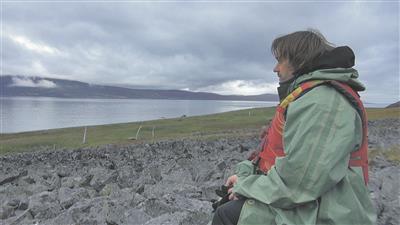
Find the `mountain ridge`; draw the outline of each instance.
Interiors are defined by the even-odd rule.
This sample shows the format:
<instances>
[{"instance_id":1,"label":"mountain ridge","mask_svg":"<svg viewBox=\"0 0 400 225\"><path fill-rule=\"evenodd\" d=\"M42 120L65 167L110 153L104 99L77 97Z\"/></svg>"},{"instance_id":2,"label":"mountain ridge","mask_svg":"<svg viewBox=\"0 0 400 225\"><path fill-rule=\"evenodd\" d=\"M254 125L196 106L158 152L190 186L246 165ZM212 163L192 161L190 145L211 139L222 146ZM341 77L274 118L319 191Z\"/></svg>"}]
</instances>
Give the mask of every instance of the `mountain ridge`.
<instances>
[{"instance_id":1,"label":"mountain ridge","mask_svg":"<svg viewBox=\"0 0 400 225\"><path fill-rule=\"evenodd\" d=\"M85 98L134 99L160 99L183 100L216 100L251 101L278 101L278 96L274 94L248 95L250 96L240 95L221 95L213 93L203 92L195 92L180 90L145 89L137 89L122 87L111 86L102 84L103 85L92 84L79 81L35 76L9 75L1 75L0 79L1 97L48 97L71 98Z\"/></svg>"}]
</instances>

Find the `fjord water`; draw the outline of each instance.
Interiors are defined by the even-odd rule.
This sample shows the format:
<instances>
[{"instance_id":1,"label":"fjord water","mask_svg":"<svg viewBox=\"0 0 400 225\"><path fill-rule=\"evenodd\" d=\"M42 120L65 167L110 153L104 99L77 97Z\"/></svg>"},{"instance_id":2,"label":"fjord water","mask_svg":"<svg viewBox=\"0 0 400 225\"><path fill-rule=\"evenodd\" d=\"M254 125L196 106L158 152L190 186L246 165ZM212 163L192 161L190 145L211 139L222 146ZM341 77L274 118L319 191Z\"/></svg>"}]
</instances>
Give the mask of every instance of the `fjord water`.
<instances>
[{"instance_id":1,"label":"fjord water","mask_svg":"<svg viewBox=\"0 0 400 225\"><path fill-rule=\"evenodd\" d=\"M58 98L36 97L1 97L0 102L1 106L0 111L0 133L11 133L59 128L81 126L131 122L168 118L180 117L184 115L188 116L201 115L245 109L250 108L275 106L277 102L236 101L195 100L161 100L139 99L74 99Z\"/></svg>"}]
</instances>

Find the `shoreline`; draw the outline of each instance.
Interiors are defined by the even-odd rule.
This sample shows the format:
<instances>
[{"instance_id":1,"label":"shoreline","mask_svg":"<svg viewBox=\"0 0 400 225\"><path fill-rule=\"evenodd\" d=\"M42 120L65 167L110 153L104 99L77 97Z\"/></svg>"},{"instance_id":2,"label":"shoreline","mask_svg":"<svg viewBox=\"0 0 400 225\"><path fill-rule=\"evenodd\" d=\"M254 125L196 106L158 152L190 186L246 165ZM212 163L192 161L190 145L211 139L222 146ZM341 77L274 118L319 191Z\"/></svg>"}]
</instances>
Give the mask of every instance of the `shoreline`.
<instances>
[{"instance_id":1,"label":"shoreline","mask_svg":"<svg viewBox=\"0 0 400 225\"><path fill-rule=\"evenodd\" d=\"M36 132L44 132L62 129L78 128L85 127L104 126L115 125L119 125L131 123L140 123L160 120L163 119L174 119L182 117L192 117L213 115L216 114L234 112L232 111L222 111L220 112L205 112L204 114L192 115L183 113L180 115L176 115L167 117L161 116L152 118L144 119L117 121L104 122L98 121L93 121L87 120L86 125L82 125L82 123L85 123L83 120L81 124L71 125L63 125L55 127L43 128L23 130L11 131L3 132L3 130L0 131L0 135L11 135L27 133ZM225 102L249 102L260 103L273 104L272 106L254 107L243 108L235 111L247 110L251 110L257 108L269 108L274 107L279 102L271 101L244 101L208 100L197 100L200 101ZM80 99L58 98L53 98L56 99L71 101L77 100L82 101L91 100L96 101L100 100L101 102L105 100L113 101L118 100L151 100L160 100L158 99ZM366 109L369 110L376 109L380 110L384 110L387 105L382 103L366 103ZM50 97L30 97L28 98L24 97L20 97L20 99L29 99L33 98L37 100L38 99L47 99ZM193 101L191 100L185 100L165 99L161 99L162 101L166 100L177 101ZM0 99L7 99L7 97L0 97ZM372 104L373 106L367 106Z\"/></svg>"},{"instance_id":2,"label":"shoreline","mask_svg":"<svg viewBox=\"0 0 400 225\"><path fill-rule=\"evenodd\" d=\"M67 148L76 148L95 147L110 144L117 144L126 145L145 142L149 143L158 141L185 138L195 138L199 139L210 138L217 138L233 136L240 136L245 131L257 134L260 130L274 114L274 107L268 107L266 108L255 108L198 116L193 116L189 117L183 116L170 119L162 119L138 122L113 124L92 126L87 126L87 132L85 137L85 127L64 128L0 135L0 155L7 153L28 151L45 146L52 149ZM370 122L377 120L393 119L400 118L400 107L380 109L376 108L368 108L367 112Z\"/></svg>"},{"instance_id":3,"label":"shoreline","mask_svg":"<svg viewBox=\"0 0 400 225\"><path fill-rule=\"evenodd\" d=\"M0 135L16 135L30 133L41 132L48 132L65 129L81 128L88 127L105 126L120 125L149 122L163 120L170 120L182 118L188 117L186 118L198 117L214 115L227 113L232 112L248 110L256 109L271 108L276 108L273 106L270 107L249 108L237 110L221 112L217 113L213 113L197 115L188 116L185 114L181 115L183 116L169 118L161 117L157 119L144 120L138 121L134 121L120 122L114 123L96 124L80 125L76 126L64 127L60 127L47 129L35 130L29 130L17 132L1 133L0 131ZM383 107L366 107L366 110L384 110L387 108ZM268 101L265 102L269 102L273 103L274 102ZM217 100L210 100L213 101L219 101ZM167 100L172 100L170 99L164 99ZM0 97L0 98L4 98L5 97ZM370 104L374 104L376 103L372 103Z\"/></svg>"}]
</instances>

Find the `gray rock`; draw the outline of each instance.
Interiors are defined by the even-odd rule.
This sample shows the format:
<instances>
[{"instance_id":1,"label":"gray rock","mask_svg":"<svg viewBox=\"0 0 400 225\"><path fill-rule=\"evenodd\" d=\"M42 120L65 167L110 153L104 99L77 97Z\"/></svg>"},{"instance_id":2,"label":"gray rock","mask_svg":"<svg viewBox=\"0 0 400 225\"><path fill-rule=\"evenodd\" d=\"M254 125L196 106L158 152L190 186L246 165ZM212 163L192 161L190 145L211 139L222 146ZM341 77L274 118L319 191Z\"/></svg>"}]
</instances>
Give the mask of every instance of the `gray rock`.
<instances>
[{"instance_id":1,"label":"gray rock","mask_svg":"<svg viewBox=\"0 0 400 225\"><path fill-rule=\"evenodd\" d=\"M36 224L37 222L33 217L30 211L28 209L21 214L15 217L9 218L9 219L4 221L4 224L15 225L24 224Z\"/></svg>"},{"instance_id":2,"label":"gray rock","mask_svg":"<svg viewBox=\"0 0 400 225\"><path fill-rule=\"evenodd\" d=\"M139 205L145 201L146 199L145 197L137 193L135 193L134 198L133 197L134 203L135 205Z\"/></svg>"},{"instance_id":3,"label":"gray rock","mask_svg":"<svg viewBox=\"0 0 400 225\"><path fill-rule=\"evenodd\" d=\"M134 188L125 188L121 189L117 188L112 191L111 192L109 196L112 199L119 199L122 201L126 201L130 202L133 201L136 193L135 194ZM116 187L118 187L115 183Z\"/></svg>"},{"instance_id":4,"label":"gray rock","mask_svg":"<svg viewBox=\"0 0 400 225\"><path fill-rule=\"evenodd\" d=\"M71 207L74 204L79 201L90 197L88 192L85 188L69 189L71 188L61 187L58 192L58 200L60 204L60 205L63 209L67 209Z\"/></svg>"},{"instance_id":5,"label":"gray rock","mask_svg":"<svg viewBox=\"0 0 400 225\"><path fill-rule=\"evenodd\" d=\"M90 186L90 184L93 178L93 174L88 174L84 175L85 176L79 178L78 181L78 183L80 187L85 187Z\"/></svg>"},{"instance_id":6,"label":"gray rock","mask_svg":"<svg viewBox=\"0 0 400 225\"><path fill-rule=\"evenodd\" d=\"M153 179L157 181L161 181L162 179L161 173L161 169L157 166L154 166L149 169L150 171L150 175Z\"/></svg>"},{"instance_id":7,"label":"gray rock","mask_svg":"<svg viewBox=\"0 0 400 225\"><path fill-rule=\"evenodd\" d=\"M368 121L368 129L369 147L371 148L385 150L385 149L395 145L400 145L399 137L400 135L400 118L391 118L389 119L383 119L371 121Z\"/></svg>"},{"instance_id":8,"label":"gray rock","mask_svg":"<svg viewBox=\"0 0 400 225\"><path fill-rule=\"evenodd\" d=\"M58 203L56 193L46 191L41 193L31 196L29 200L29 209L32 215L35 219L48 219L52 218L56 216L61 212L61 208Z\"/></svg>"},{"instance_id":9,"label":"gray rock","mask_svg":"<svg viewBox=\"0 0 400 225\"><path fill-rule=\"evenodd\" d=\"M10 200L6 202L5 201L5 205L10 207L14 209L18 208L20 204L20 200L18 199L13 199L11 200Z\"/></svg>"},{"instance_id":10,"label":"gray rock","mask_svg":"<svg viewBox=\"0 0 400 225\"><path fill-rule=\"evenodd\" d=\"M171 213L175 211L178 211L174 207L161 200L155 199L147 199L144 203L144 211L149 215L152 217L157 217L166 213Z\"/></svg>"},{"instance_id":11,"label":"gray rock","mask_svg":"<svg viewBox=\"0 0 400 225\"><path fill-rule=\"evenodd\" d=\"M81 224L91 223L100 224L113 223L122 224L124 220L125 216L124 212L127 210L127 206L115 200L111 200L106 197L97 197L84 203L81 207L85 207L85 216L82 216L80 212L73 211L73 217L76 222Z\"/></svg>"},{"instance_id":12,"label":"gray rock","mask_svg":"<svg viewBox=\"0 0 400 225\"><path fill-rule=\"evenodd\" d=\"M232 138L207 141L189 140L172 140L143 145L139 144L120 147L112 145L102 147L71 150L54 151L46 149L42 151L0 156L0 176L3 183L0 187L0 201L5 210L0 209L4 219L0 219L0 224L40 224L47 225L60 224L64 225L77 224L147 224L151 225L166 224L179 224L183 225L200 224L207 224L212 218L210 199L216 199L215 192L233 172L234 165L245 158L259 143L256 135L258 131L248 130L254 133L254 137ZM378 215L378 224L399 224L399 181L400 167L381 157L371 159L369 191ZM396 142L391 132L398 132L389 127L394 121L380 120L371 123L371 146L388 146ZM15 171L28 171L23 173Z\"/></svg>"},{"instance_id":13,"label":"gray rock","mask_svg":"<svg viewBox=\"0 0 400 225\"><path fill-rule=\"evenodd\" d=\"M45 190L50 191L58 189L61 185L60 178L55 174L53 174L41 171L37 171L31 170L28 175L20 179L20 180L18 184L23 186L27 186L31 187L29 188L32 193L37 193L41 192Z\"/></svg>"},{"instance_id":14,"label":"gray rock","mask_svg":"<svg viewBox=\"0 0 400 225\"><path fill-rule=\"evenodd\" d=\"M26 199L24 199L20 201L18 206L17 210L24 210L28 209L29 205L29 201Z\"/></svg>"},{"instance_id":15,"label":"gray rock","mask_svg":"<svg viewBox=\"0 0 400 225\"><path fill-rule=\"evenodd\" d=\"M119 195L117 194L121 191L120 190L119 186L115 183L108 183L110 184L106 184L99 193L100 196L107 196L114 195L112 196Z\"/></svg>"},{"instance_id":16,"label":"gray rock","mask_svg":"<svg viewBox=\"0 0 400 225\"><path fill-rule=\"evenodd\" d=\"M185 219L188 215L188 212L177 212L173 213L166 213L159 216L146 222L145 225L172 225L181 224Z\"/></svg>"},{"instance_id":17,"label":"gray rock","mask_svg":"<svg viewBox=\"0 0 400 225\"><path fill-rule=\"evenodd\" d=\"M35 183L30 185L29 185L24 188L24 192L28 195L32 195L38 193L44 192L45 191L54 190L54 189L48 186L41 184Z\"/></svg>"},{"instance_id":18,"label":"gray rock","mask_svg":"<svg viewBox=\"0 0 400 225\"><path fill-rule=\"evenodd\" d=\"M4 185L4 184L12 182L19 178L19 177L24 176L27 174L27 171L25 170L21 172L22 171L15 170L13 170L8 173L2 174L0 176L0 185Z\"/></svg>"},{"instance_id":19,"label":"gray rock","mask_svg":"<svg viewBox=\"0 0 400 225\"><path fill-rule=\"evenodd\" d=\"M118 169L118 174L117 181L118 185L122 188L133 187L135 184L135 180L138 179L138 175L139 175L135 170L133 166L125 165Z\"/></svg>"},{"instance_id":20,"label":"gray rock","mask_svg":"<svg viewBox=\"0 0 400 225\"><path fill-rule=\"evenodd\" d=\"M378 213L379 223L377 224L389 224L391 225L400 224L400 218L397 213L400 212L400 168L391 167L386 169L382 179L381 190L376 192L380 194L376 200L378 209Z\"/></svg>"},{"instance_id":21,"label":"gray rock","mask_svg":"<svg viewBox=\"0 0 400 225\"><path fill-rule=\"evenodd\" d=\"M90 182L90 186L94 188L98 192L102 190L105 185L114 182L116 182L118 175L119 174L115 171L112 171L100 168L95 168L91 170L91 174L93 174L93 177Z\"/></svg>"},{"instance_id":22,"label":"gray rock","mask_svg":"<svg viewBox=\"0 0 400 225\"><path fill-rule=\"evenodd\" d=\"M212 213L194 212L189 212L187 216L184 218L180 224L183 225L202 224L206 225L207 224L211 224L212 218L213 218L213 214Z\"/></svg>"},{"instance_id":23,"label":"gray rock","mask_svg":"<svg viewBox=\"0 0 400 225\"><path fill-rule=\"evenodd\" d=\"M136 225L140 225L144 224L152 218L141 209L128 209L124 214L125 218L124 219L124 224Z\"/></svg>"},{"instance_id":24,"label":"gray rock","mask_svg":"<svg viewBox=\"0 0 400 225\"><path fill-rule=\"evenodd\" d=\"M88 219L91 207L92 207L92 204L90 204L90 201L82 201L78 203L69 208L67 212L68 218L67 216L63 216L59 218L56 218L56 221L63 221L63 219L69 221L72 219L75 222L73 223L81 224L85 224L85 222L92 223L93 223L94 220L92 219Z\"/></svg>"},{"instance_id":25,"label":"gray rock","mask_svg":"<svg viewBox=\"0 0 400 225\"><path fill-rule=\"evenodd\" d=\"M36 182L32 176L27 176L23 178L22 177L22 181L26 182L28 184L35 184Z\"/></svg>"},{"instance_id":26,"label":"gray rock","mask_svg":"<svg viewBox=\"0 0 400 225\"><path fill-rule=\"evenodd\" d=\"M72 216L69 212L70 211L65 211L56 217L52 219L50 219L46 221L41 222L40 225L56 225L54 224L60 225L64 225L79 224L75 222Z\"/></svg>"},{"instance_id":27,"label":"gray rock","mask_svg":"<svg viewBox=\"0 0 400 225\"><path fill-rule=\"evenodd\" d=\"M48 190L51 191L56 190L61 187L61 181L60 177L56 174L53 174L44 181L45 185L48 186Z\"/></svg>"},{"instance_id":28,"label":"gray rock","mask_svg":"<svg viewBox=\"0 0 400 225\"><path fill-rule=\"evenodd\" d=\"M370 161L369 166L373 168L372 169L379 173L378 169L379 170L380 170L384 168L394 166L393 163L392 163L384 158L383 156L379 155L372 159Z\"/></svg>"},{"instance_id":29,"label":"gray rock","mask_svg":"<svg viewBox=\"0 0 400 225\"><path fill-rule=\"evenodd\" d=\"M61 178L61 185L59 186L64 187L72 188L80 186L78 185L77 185L79 181L78 182L78 178L74 177L65 177Z\"/></svg>"},{"instance_id":30,"label":"gray rock","mask_svg":"<svg viewBox=\"0 0 400 225\"><path fill-rule=\"evenodd\" d=\"M176 207L180 209L185 209L185 211L192 212L199 212L211 214L212 213L212 209L211 202L207 201L203 201L196 199L192 198L188 198L180 195L174 195L168 194L162 197L164 199L171 204L172 202L175 207Z\"/></svg>"},{"instance_id":31,"label":"gray rock","mask_svg":"<svg viewBox=\"0 0 400 225\"><path fill-rule=\"evenodd\" d=\"M13 216L15 216L15 208L7 205L3 205L5 206L0 207L0 219L2 219L3 220Z\"/></svg>"},{"instance_id":32,"label":"gray rock","mask_svg":"<svg viewBox=\"0 0 400 225\"><path fill-rule=\"evenodd\" d=\"M14 199L29 199L27 198L33 194L33 193L31 189L31 186L24 186L15 184L15 185L14 185L10 183L0 186L0 202L4 204L5 203ZM46 188L43 188L42 191L46 190Z\"/></svg>"},{"instance_id":33,"label":"gray rock","mask_svg":"<svg viewBox=\"0 0 400 225\"><path fill-rule=\"evenodd\" d=\"M58 167L56 171L57 174L60 178L70 176L71 174L71 170L70 166L64 165L62 165Z\"/></svg>"},{"instance_id":34,"label":"gray rock","mask_svg":"<svg viewBox=\"0 0 400 225\"><path fill-rule=\"evenodd\" d=\"M49 225L55 225L53 224L61 225L82 224L92 224L94 225L101 224L96 218L92 218L90 214L90 210L93 206L90 202L90 200L85 199L85 200L77 202L77 203L73 205L69 208L65 210L54 218L47 220L42 220L40 224Z\"/></svg>"}]
</instances>

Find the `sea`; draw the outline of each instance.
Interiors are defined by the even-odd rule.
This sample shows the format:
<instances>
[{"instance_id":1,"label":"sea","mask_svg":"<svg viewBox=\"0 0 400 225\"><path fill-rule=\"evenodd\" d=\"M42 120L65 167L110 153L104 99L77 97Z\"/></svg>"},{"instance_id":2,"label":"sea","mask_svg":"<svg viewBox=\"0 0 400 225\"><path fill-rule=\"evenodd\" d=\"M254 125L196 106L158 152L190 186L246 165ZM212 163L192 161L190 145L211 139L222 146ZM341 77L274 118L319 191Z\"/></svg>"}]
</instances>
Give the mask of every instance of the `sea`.
<instances>
[{"instance_id":1,"label":"sea","mask_svg":"<svg viewBox=\"0 0 400 225\"><path fill-rule=\"evenodd\" d=\"M61 98L39 97L0 97L0 133L13 133L42 130L70 127L99 125L143 121L167 118L175 118L185 116L196 116L245 109L276 106L279 102L263 101L230 101L208 100L189 100L121 99L75 99ZM373 107L377 108L384 107L388 104L366 103L366 107Z\"/></svg>"},{"instance_id":2,"label":"sea","mask_svg":"<svg viewBox=\"0 0 400 225\"><path fill-rule=\"evenodd\" d=\"M203 115L231 111L245 109L264 107L276 106L278 102L258 101L228 101L206 100L187 100L121 99L74 99L42 97L0 97L0 133L13 133L71 127L121 123L143 121L167 118L175 118L185 116L190 116Z\"/></svg>"}]
</instances>

